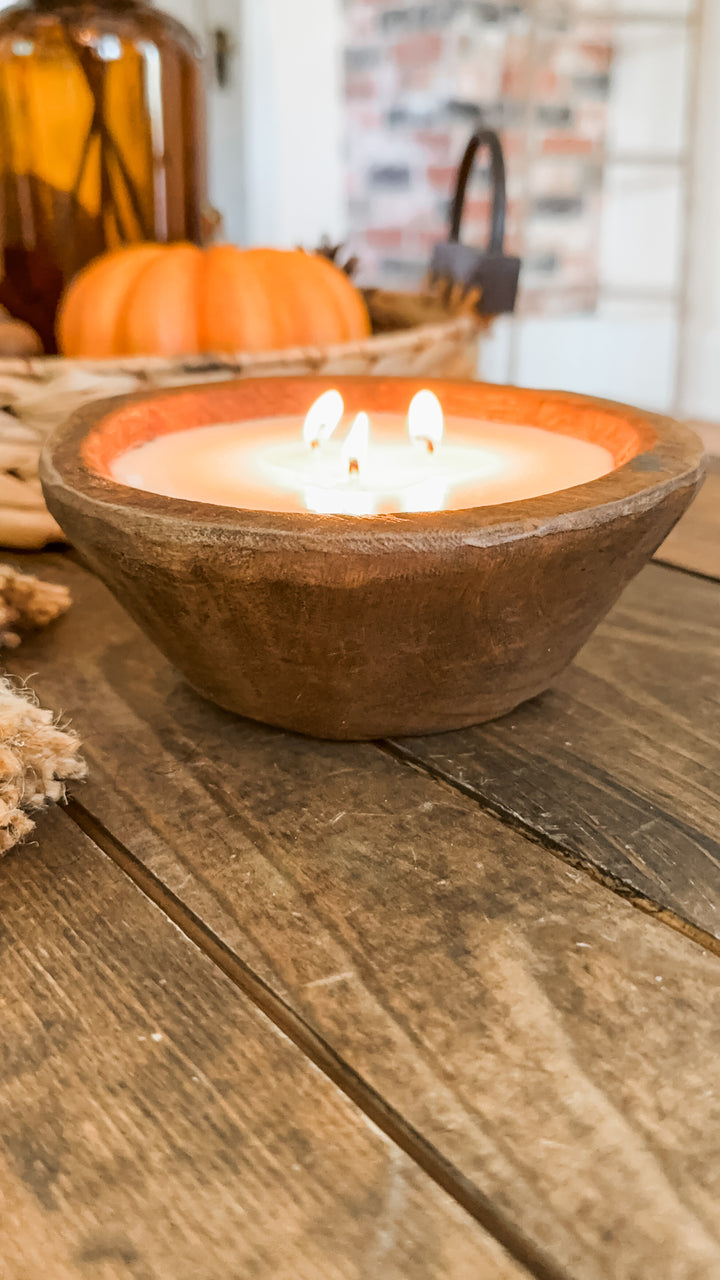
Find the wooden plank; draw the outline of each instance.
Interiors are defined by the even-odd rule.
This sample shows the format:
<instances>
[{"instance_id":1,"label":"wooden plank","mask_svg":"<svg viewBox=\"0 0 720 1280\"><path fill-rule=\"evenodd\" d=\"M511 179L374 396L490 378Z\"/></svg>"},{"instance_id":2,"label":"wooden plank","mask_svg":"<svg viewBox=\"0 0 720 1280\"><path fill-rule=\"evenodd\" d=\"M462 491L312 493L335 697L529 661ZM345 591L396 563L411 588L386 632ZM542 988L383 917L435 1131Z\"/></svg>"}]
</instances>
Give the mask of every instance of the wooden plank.
<instances>
[{"instance_id":1,"label":"wooden plank","mask_svg":"<svg viewBox=\"0 0 720 1280\"><path fill-rule=\"evenodd\" d=\"M720 458L710 460L708 475L702 488L688 511L655 554L655 560L720 580Z\"/></svg>"},{"instance_id":2,"label":"wooden plank","mask_svg":"<svg viewBox=\"0 0 720 1280\"><path fill-rule=\"evenodd\" d=\"M577 1280L714 1280L720 1272L719 1175L715 1138L720 1117L716 1064L720 1022L720 965L717 958L639 911L480 809L477 803L369 745L309 742L236 719L201 701L164 662L94 579L71 566L46 569L71 585L78 603L53 632L40 636L12 659L45 698L71 715L84 737L92 771L81 802L237 956L448 1160L469 1185L486 1194Z\"/></svg>"},{"instance_id":3,"label":"wooden plank","mask_svg":"<svg viewBox=\"0 0 720 1280\"><path fill-rule=\"evenodd\" d=\"M41 850L28 846L0 862L0 891L3 949L0 977L3 1030L0 1046L0 1270L4 1280L76 1280L99 1276L162 1280L226 1280L230 1276L275 1280L338 1280L374 1276L519 1280L522 1273L462 1210L389 1141L276 1030L64 816L56 812L42 819Z\"/></svg>"},{"instance_id":4,"label":"wooden plank","mask_svg":"<svg viewBox=\"0 0 720 1280\"><path fill-rule=\"evenodd\" d=\"M669 912L688 925L720 940L720 845L718 841L719 706L720 588L715 584L652 565L637 578L573 664L548 693L492 724L434 738L407 740L397 746L402 752L567 852L577 863L589 865L630 896L646 899L651 907Z\"/></svg>"}]
</instances>

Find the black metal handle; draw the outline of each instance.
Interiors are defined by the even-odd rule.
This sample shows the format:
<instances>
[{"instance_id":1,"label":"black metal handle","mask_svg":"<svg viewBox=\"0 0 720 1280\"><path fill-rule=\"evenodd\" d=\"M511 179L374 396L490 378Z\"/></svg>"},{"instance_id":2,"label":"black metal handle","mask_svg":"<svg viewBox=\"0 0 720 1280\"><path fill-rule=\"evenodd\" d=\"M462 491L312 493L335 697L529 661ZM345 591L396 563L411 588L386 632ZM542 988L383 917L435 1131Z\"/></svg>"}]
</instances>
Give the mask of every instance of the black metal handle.
<instances>
[{"instance_id":1,"label":"black metal handle","mask_svg":"<svg viewBox=\"0 0 720 1280\"><path fill-rule=\"evenodd\" d=\"M233 51L233 42L226 28L216 28L213 33L213 56L217 83L220 88L224 88L228 86L230 61Z\"/></svg>"},{"instance_id":2,"label":"black metal handle","mask_svg":"<svg viewBox=\"0 0 720 1280\"><path fill-rule=\"evenodd\" d=\"M477 151L482 147L487 147L490 153L492 196L492 212L490 238L488 248L489 253L502 254L503 250L506 212L506 184L504 156L499 136L494 130L482 129L474 133L468 143L458 171L457 183L451 211L450 242L458 242L468 180L471 172Z\"/></svg>"}]
</instances>

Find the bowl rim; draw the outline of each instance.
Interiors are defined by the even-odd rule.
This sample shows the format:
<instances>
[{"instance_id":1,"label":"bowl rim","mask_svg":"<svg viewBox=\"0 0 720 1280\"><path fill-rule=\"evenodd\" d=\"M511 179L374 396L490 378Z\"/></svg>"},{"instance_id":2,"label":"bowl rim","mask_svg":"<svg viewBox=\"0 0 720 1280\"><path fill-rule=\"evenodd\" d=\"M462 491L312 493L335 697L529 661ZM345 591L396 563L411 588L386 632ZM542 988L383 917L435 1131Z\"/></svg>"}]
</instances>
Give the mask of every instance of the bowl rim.
<instances>
[{"instance_id":1,"label":"bowl rim","mask_svg":"<svg viewBox=\"0 0 720 1280\"><path fill-rule=\"evenodd\" d=\"M673 489L699 484L704 472L704 447L695 433L676 419L612 401L570 392L522 388L467 380L363 375L302 375L286 377L251 377L148 390L94 402L79 409L53 431L43 447L40 470L44 493L54 514L69 506L114 524L180 543L229 539L254 545L269 538L292 547L306 546L329 551L351 548L373 552L394 551L400 545L422 549L452 545L488 546L515 539L602 523L656 504ZM464 395L492 407L510 406L546 420L526 422L558 431L558 416L590 411L619 419L637 434L638 450L608 474L580 485L536 497L506 503L430 513L401 513L366 516L327 515L308 512L278 512L217 505L155 494L121 484L89 466L82 447L104 421L143 405L206 393L211 399L226 394L287 390L290 384L301 384L304 394L337 386L342 392L370 384L373 395L382 396L383 386L408 395L425 385L453 399Z\"/></svg>"}]
</instances>

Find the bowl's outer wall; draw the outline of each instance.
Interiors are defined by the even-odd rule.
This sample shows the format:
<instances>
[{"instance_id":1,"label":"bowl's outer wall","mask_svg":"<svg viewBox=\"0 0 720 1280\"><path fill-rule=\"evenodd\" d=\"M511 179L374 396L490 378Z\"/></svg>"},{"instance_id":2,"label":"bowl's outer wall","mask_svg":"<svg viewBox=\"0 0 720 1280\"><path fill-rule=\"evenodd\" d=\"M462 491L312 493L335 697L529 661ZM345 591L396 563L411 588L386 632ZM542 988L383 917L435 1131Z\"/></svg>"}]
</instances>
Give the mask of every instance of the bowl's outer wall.
<instances>
[{"instance_id":1,"label":"bowl's outer wall","mask_svg":"<svg viewBox=\"0 0 720 1280\"><path fill-rule=\"evenodd\" d=\"M544 533L540 529L491 545L399 547L394 554L308 550L274 546L272 536L251 547L231 529L211 528L180 540L160 535L131 510L126 521L108 518L99 504L86 503L45 468L45 493L51 511L92 567L161 650L199 692L231 711L319 738L358 739L431 733L496 718L544 689L571 660L627 584L649 558L691 501L699 483L697 470L683 483L657 488L649 501L581 525Z\"/></svg>"}]
</instances>

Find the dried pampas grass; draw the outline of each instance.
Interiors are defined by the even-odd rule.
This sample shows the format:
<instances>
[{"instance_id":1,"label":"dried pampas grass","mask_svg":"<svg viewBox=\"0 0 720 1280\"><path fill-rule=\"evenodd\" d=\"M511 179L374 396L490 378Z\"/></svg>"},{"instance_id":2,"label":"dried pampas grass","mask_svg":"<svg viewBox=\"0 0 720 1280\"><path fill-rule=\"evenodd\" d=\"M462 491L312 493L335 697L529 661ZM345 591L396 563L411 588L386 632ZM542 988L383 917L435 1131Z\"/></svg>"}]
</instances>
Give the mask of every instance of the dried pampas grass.
<instances>
[{"instance_id":1,"label":"dried pampas grass","mask_svg":"<svg viewBox=\"0 0 720 1280\"><path fill-rule=\"evenodd\" d=\"M9 566L0 564L0 648L13 648L20 644L20 632L42 627L53 621L67 610L71 601L70 594L66 587L45 582L33 576L19 573Z\"/></svg>"},{"instance_id":2,"label":"dried pampas grass","mask_svg":"<svg viewBox=\"0 0 720 1280\"><path fill-rule=\"evenodd\" d=\"M0 682L0 854L4 854L33 829L34 823L27 812L42 808L46 803L61 800L65 794L65 781L84 777L86 770L85 763L78 757L79 739L75 733L57 726L52 712L40 707L29 690L12 686L4 677Z\"/></svg>"},{"instance_id":3,"label":"dried pampas grass","mask_svg":"<svg viewBox=\"0 0 720 1280\"><path fill-rule=\"evenodd\" d=\"M39 706L32 692L0 675L0 854L7 852L35 827L29 813L64 797L66 780L83 778L87 766L78 755L79 739L75 733L58 725L54 713ZM70 595L66 588L43 582L32 576L20 574L8 566L0 564L0 647L16 647L20 642L20 632L44 626L66 611L70 603Z\"/></svg>"}]
</instances>

